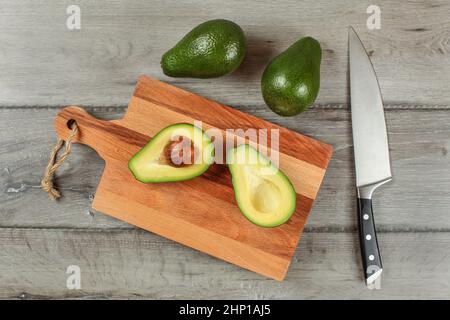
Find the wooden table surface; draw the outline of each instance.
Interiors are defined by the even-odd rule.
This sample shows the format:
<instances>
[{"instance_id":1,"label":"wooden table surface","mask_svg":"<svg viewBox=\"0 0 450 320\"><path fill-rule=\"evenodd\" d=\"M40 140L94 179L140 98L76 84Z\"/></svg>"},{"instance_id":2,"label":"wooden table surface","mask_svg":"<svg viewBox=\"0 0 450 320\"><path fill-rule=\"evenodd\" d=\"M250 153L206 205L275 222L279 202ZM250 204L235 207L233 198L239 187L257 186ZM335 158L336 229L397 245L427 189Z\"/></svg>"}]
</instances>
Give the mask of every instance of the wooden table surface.
<instances>
[{"instance_id":1,"label":"wooden table surface","mask_svg":"<svg viewBox=\"0 0 450 320\"><path fill-rule=\"evenodd\" d=\"M368 1L349 0L332 2L323 0L255 1L91 1L77 1L81 9L81 30L68 30L66 9L72 1L23 1L3 0L0 4L0 298L259 298L289 299L312 298L365 298L369 299L450 298L450 4L447 0L377 1L381 9L381 30L369 30L366 26ZM336 150L285 281L277 282L221 261L93 211L90 206L104 163L92 149L77 145L57 175L57 183L64 196L59 202L50 201L38 185L55 140L53 120L61 105L79 104L98 117L112 119L123 115L139 74L149 75L332 144ZM347 25L354 26L370 54L379 79L385 102L394 180L376 193L374 204L384 269L380 290L368 290L363 282L357 233L353 160L347 74ZM243 64L234 74L218 79L176 79L163 76L159 64L161 55L195 25L212 18L228 18L240 24L248 37L248 54ZM264 105L260 92L260 76L267 62L297 39L306 35L317 37L323 48L321 91L316 104L307 112L292 118L278 117ZM67 267L75 264L81 269L81 290L71 290L66 287Z\"/></svg>"}]
</instances>

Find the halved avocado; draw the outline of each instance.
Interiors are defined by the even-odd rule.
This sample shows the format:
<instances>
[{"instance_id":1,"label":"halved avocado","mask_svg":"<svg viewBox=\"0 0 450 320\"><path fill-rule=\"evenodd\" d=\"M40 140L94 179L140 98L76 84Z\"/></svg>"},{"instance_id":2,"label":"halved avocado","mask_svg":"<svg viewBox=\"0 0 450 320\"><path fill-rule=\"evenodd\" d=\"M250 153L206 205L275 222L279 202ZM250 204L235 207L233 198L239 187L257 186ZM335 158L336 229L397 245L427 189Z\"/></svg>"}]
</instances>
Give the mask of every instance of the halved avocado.
<instances>
[{"instance_id":1,"label":"halved avocado","mask_svg":"<svg viewBox=\"0 0 450 320\"><path fill-rule=\"evenodd\" d=\"M210 138L200 129L190 124L181 123L168 126L160 131L138 152L129 160L128 166L136 179L144 183L153 182L168 182L188 180L203 174L214 160L214 146Z\"/></svg>"},{"instance_id":2,"label":"halved avocado","mask_svg":"<svg viewBox=\"0 0 450 320\"><path fill-rule=\"evenodd\" d=\"M227 152L227 163L231 173L234 190L237 203L242 213L253 223L259 226L266 227L276 227L288 221L294 212L296 207L296 193L292 184L286 175L255 149L248 145L244 144L232 149Z\"/></svg>"}]
</instances>

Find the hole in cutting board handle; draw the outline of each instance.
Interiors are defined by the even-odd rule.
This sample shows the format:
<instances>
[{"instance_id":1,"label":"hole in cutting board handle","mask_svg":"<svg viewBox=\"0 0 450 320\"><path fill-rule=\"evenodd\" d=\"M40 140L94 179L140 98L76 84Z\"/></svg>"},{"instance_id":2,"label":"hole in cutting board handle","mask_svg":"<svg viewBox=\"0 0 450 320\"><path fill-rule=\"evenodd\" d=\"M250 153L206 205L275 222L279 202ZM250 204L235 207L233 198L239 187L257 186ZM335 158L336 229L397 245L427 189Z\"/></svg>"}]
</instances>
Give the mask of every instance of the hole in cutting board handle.
<instances>
[{"instance_id":1,"label":"hole in cutting board handle","mask_svg":"<svg viewBox=\"0 0 450 320\"><path fill-rule=\"evenodd\" d=\"M69 120L68 120L66 124L68 128L68 129L72 130L72 127L75 122L76 124L76 120L72 119L71 119Z\"/></svg>"}]
</instances>

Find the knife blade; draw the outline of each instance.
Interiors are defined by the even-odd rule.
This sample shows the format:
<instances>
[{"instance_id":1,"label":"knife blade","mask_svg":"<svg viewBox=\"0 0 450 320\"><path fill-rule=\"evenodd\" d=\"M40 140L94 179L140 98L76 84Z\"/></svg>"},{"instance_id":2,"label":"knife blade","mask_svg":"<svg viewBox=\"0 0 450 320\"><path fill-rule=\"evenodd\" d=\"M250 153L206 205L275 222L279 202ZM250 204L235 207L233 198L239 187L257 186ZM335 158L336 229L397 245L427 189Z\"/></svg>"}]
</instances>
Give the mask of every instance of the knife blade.
<instances>
[{"instance_id":1,"label":"knife blade","mask_svg":"<svg viewBox=\"0 0 450 320\"><path fill-rule=\"evenodd\" d=\"M358 194L358 216L361 251L365 277L367 286L371 284L381 275L383 269L377 240L374 220L373 216L372 195L375 189L392 179L387 132L382 98L377 78L374 69L363 45L354 29L350 27L348 33L350 78L351 113L356 175L356 183Z\"/></svg>"}]
</instances>

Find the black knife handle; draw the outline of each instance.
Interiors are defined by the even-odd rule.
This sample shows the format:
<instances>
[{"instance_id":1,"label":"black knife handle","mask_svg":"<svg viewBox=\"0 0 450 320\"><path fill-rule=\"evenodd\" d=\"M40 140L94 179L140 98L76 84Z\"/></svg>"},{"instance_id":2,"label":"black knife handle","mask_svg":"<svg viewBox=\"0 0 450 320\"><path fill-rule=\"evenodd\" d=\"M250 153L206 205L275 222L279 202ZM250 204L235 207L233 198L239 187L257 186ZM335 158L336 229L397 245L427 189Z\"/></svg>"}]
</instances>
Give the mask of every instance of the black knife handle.
<instances>
[{"instance_id":1,"label":"black knife handle","mask_svg":"<svg viewBox=\"0 0 450 320\"><path fill-rule=\"evenodd\" d=\"M363 266L367 284L371 275L382 269L382 264L378 246L374 220L373 216L372 199L358 198L359 234Z\"/></svg>"}]
</instances>

